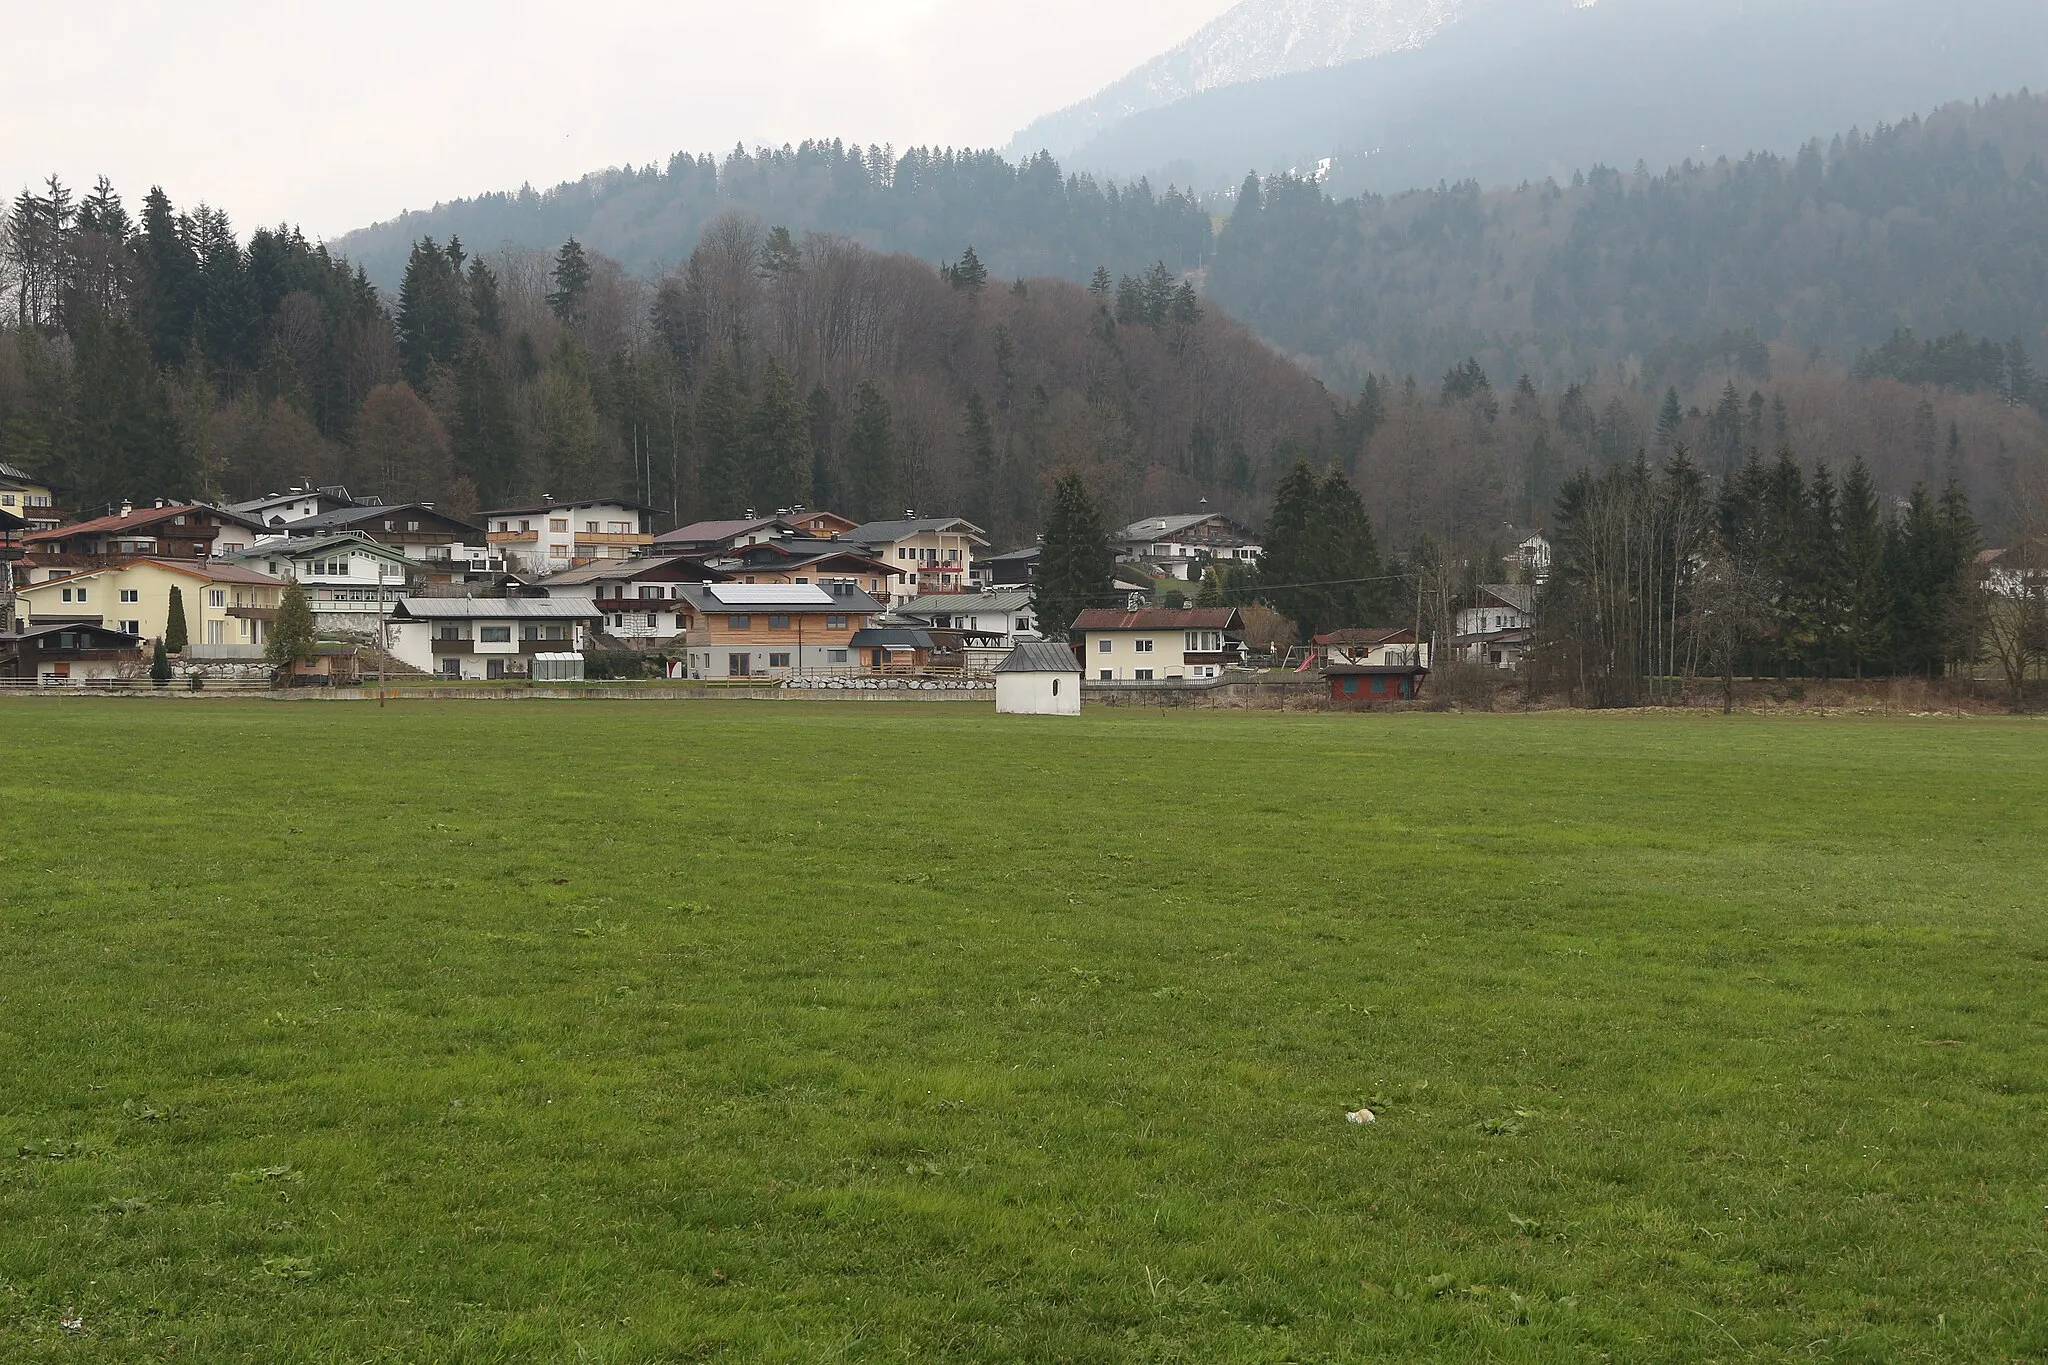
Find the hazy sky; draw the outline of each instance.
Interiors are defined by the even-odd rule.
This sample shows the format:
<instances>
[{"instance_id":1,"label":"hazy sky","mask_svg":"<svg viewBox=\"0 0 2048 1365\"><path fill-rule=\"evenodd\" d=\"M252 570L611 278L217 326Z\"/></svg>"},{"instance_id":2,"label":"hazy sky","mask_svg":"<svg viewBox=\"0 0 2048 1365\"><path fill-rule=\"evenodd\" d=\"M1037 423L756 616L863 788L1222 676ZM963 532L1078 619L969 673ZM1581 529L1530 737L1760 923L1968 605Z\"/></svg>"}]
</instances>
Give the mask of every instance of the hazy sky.
<instances>
[{"instance_id":1,"label":"hazy sky","mask_svg":"<svg viewBox=\"0 0 2048 1365\"><path fill-rule=\"evenodd\" d=\"M183 207L203 199L228 210L240 229L287 220L325 237L435 201L530 182L541 187L606 165L664 162L670 153L836 136L870 142L1000 145L1033 117L1088 95L1230 7L1232 0L794 0L763 5L699 0L598 0L542 5L516 0L356 0L316 5L297 0L105 0L96 4L25 4L9 23L9 70L0 84L0 187L8 195L54 171L81 188L104 172L132 203L157 182Z\"/></svg>"}]
</instances>

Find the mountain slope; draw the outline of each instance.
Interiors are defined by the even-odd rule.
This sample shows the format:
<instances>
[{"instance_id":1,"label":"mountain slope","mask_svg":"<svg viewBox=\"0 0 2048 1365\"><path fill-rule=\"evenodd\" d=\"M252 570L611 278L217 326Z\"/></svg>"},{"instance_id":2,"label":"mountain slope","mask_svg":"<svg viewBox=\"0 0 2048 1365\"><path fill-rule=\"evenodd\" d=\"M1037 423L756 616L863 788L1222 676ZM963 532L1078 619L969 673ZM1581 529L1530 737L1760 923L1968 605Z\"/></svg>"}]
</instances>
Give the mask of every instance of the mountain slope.
<instances>
[{"instance_id":1,"label":"mountain slope","mask_svg":"<svg viewBox=\"0 0 2048 1365\"><path fill-rule=\"evenodd\" d=\"M1654 166L1757 149L1789 151L1810 137L1981 94L2048 84L2048 28L2037 0L1746 0L1603 0L1595 6L1501 0L1444 26L1428 42L1361 61L1205 91L1109 124L1070 154L1071 163L1108 174L1165 176L1207 192L1259 171L1329 166L1334 189L1386 192L1470 177L1487 184L1511 184L1601 163Z\"/></svg>"},{"instance_id":2,"label":"mountain slope","mask_svg":"<svg viewBox=\"0 0 2048 1365\"><path fill-rule=\"evenodd\" d=\"M1461 16L1473 0L1244 0L1178 47L1150 61L1089 99L1035 121L1012 140L1010 154L1022 158L1044 149L1060 157L1132 115L1164 106L1201 92L1421 47Z\"/></svg>"}]
</instances>

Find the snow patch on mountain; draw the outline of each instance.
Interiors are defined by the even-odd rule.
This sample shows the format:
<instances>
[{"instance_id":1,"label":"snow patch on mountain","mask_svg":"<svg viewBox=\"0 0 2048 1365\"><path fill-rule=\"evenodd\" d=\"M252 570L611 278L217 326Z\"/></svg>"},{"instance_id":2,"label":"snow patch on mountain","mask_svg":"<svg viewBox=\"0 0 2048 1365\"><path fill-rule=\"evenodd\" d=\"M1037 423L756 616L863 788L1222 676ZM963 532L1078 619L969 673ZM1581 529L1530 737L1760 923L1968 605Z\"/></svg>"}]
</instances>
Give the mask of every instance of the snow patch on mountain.
<instances>
[{"instance_id":1,"label":"snow patch on mountain","mask_svg":"<svg viewBox=\"0 0 2048 1365\"><path fill-rule=\"evenodd\" d=\"M1163 106L1203 91L1423 47L1473 7L1473 0L1244 0L1179 46L1135 70L1090 99L1034 122L1013 141L1012 153L1026 156L1043 148L1065 155L1096 133L1136 113Z\"/></svg>"}]
</instances>

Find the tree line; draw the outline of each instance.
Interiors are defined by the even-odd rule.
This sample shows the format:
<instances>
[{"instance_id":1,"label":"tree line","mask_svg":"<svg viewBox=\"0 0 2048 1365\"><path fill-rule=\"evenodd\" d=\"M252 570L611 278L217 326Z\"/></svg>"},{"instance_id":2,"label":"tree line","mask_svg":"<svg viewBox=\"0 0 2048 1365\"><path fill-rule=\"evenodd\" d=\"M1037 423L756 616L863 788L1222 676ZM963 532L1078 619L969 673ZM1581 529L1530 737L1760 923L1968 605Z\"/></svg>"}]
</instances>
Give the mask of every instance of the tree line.
<instances>
[{"instance_id":1,"label":"tree line","mask_svg":"<svg viewBox=\"0 0 2048 1365\"><path fill-rule=\"evenodd\" d=\"M677 267L649 280L571 237L551 252L475 252L459 239L413 241L395 294L387 297L352 263L290 229L262 229L239 241L224 212L203 205L183 212L155 189L136 220L104 182L81 206L55 181L17 200L0 247L0 458L53 480L76 512L100 512L126 498L259 496L304 478L394 500L432 500L460 513L541 495L632 497L674 522L807 503L878 517L911 507L962 512L1010 542L1036 532L1056 470L1076 468L1119 515L1203 498L1251 516L1295 451L1324 445L1335 413L1313 381L1231 321L1208 312L1180 274L1158 259L1118 281L1105 263L1090 268L1086 287L1058 280L1001 281L968 243L941 270L836 237L772 227L736 212L714 219Z\"/></svg>"},{"instance_id":2,"label":"tree line","mask_svg":"<svg viewBox=\"0 0 2048 1365\"><path fill-rule=\"evenodd\" d=\"M1064 278L1084 283L1098 264L1131 275L1160 260L1178 273L1206 265L1215 245L1208 206L1174 186L1159 190L1142 178L1124 185L1066 171L1046 153L1015 163L990 150L867 146L834 139L750 150L740 145L721 158L705 153L677 153L665 165L611 169L543 191L490 194L437 206L348 234L336 246L364 264L373 279L394 285L413 244L423 237L550 250L571 236L639 275L658 275L678 261L679 249L728 212L860 242L877 252L909 254L936 264L972 241L995 276Z\"/></svg>"}]
</instances>

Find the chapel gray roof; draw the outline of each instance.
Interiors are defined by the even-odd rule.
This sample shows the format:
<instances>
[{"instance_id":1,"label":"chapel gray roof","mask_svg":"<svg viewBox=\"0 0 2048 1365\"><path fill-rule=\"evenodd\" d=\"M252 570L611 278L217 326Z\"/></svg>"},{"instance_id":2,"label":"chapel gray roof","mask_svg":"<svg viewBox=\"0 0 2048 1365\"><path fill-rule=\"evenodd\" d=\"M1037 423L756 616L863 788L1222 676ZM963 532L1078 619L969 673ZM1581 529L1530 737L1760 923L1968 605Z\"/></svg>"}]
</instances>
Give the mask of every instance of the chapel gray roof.
<instances>
[{"instance_id":1,"label":"chapel gray roof","mask_svg":"<svg viewBox=\"0 0 2048 1365\"><path fill-rule=\"evenodd\" d=\"M1046 641L1020 643L997 664L994 671L998 673L1079 673L1082 669L1069 645Z\"/></svg>"},{"instance_id":2,"label":"chapel gray roof","mask_svg":"<svg viewBox=\"0 0 2048 1365\"><path fill-rule=\"evenodd\" d=\"M923 533L948 532L963 529L969 534L979 536L981 528L961 517L940 517L903 520L869 522L842 534L838 539L844 542L866 544L895 542Z\"/></svg>"}]
</instances>

